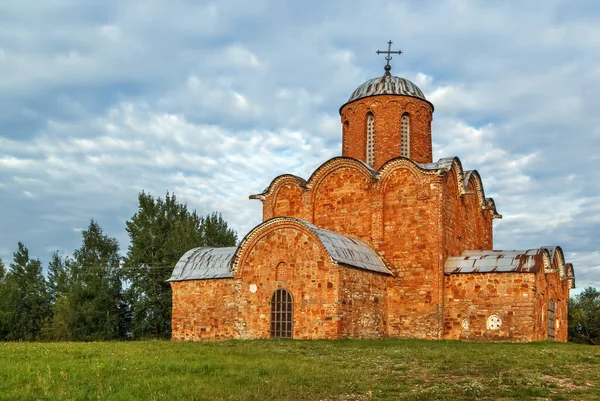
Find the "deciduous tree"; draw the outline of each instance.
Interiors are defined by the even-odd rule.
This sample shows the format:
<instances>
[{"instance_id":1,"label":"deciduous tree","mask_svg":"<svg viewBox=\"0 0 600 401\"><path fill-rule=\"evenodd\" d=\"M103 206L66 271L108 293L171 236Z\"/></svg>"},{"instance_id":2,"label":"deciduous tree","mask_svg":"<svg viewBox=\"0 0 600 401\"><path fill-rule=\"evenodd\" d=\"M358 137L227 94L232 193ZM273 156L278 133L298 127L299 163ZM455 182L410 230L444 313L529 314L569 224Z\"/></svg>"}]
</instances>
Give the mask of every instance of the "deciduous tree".
<instances>
[{"instance_id":1,"label":"deciduous tree","mask_svg":"<svg viewBox=\"0 0 600 401\"><path fill-rule=\"evenodd\" d=\"M568 312L569 316L569 340L576 342L600 345L600 291L591 287L587 287L580 294L569 300Z\"/></svg>"}]
</instances>

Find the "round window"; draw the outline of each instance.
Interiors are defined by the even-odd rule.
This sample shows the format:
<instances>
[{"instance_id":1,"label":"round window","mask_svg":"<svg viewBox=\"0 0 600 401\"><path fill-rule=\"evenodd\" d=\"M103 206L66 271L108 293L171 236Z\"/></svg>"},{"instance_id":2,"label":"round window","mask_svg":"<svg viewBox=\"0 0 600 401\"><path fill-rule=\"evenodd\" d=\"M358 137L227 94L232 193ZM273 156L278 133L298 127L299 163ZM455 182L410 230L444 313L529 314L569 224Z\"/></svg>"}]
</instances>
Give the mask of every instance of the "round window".
<instances>
[{"instance_id":1,"label":"round window","mask_svg":"<svg viewBox=\"0 0 600 401\"><path fill-rule=\"evenodd\" d=\"M499 330L502 324L502 321L498 315L492 315L488 317L487 322L487 329L490 330Z\"/></svg>"}]
</instances>

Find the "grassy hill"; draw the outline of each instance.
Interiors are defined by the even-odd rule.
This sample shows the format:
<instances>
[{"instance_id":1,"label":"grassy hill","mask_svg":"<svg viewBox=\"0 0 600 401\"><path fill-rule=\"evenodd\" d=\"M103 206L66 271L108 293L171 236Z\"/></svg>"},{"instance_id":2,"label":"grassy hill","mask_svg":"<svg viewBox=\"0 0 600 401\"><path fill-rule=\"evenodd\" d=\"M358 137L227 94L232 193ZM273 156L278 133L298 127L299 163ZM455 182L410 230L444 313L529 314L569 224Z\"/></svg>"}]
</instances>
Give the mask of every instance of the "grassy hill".
<instances>
[{"instance_id":1,"label":"grassy hill","mask_svg":"<svg viewBox=\"0 0 600 401\"><path fill-rule=\"evenodd\" d=\"M515 399L548 400L600 400L600 347L569 344L544 343L522 344L492 344L406 340L369 341L365 340L342 340L338 341L241 341L182 343L157 341L98 343L0 343L0 400L252 400L378 400L510 400Z\"/></svg>"}]
</instances>

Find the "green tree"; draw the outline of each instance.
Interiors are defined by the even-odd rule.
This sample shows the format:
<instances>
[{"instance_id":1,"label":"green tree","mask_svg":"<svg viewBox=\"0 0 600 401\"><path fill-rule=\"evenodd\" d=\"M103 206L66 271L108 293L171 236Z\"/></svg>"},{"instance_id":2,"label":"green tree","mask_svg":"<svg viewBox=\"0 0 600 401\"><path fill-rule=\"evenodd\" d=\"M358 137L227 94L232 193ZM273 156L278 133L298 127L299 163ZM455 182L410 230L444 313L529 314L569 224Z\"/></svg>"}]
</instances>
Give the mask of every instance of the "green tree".
<instances>
[{"instance_id":1,"label":"green tree","mask_svg":"<svg viewBox=\"0 0 600 401\"><path fill-rule=\"evenodd\" d=\"M92 219L87 229L82 232L82 243L79 249L74 251L74 261L70 264L71 278L71 283L67 294L68 300L61 301L70 305L67 311L61 310L62 315L68 315L71 335L73 340L110 340L126 338L128 331L128 309L123 296L119 249L117 240L104 234L98 223Z\"/></svg>"},{"instance_id":2,"label":"green tree","mask_svg":"<svg viewBox=\"0 0 600 401\"><path fill-rule=\"evenodd\" d=\"M569 341L596 345L600 345L600 291L588 286L580 294L569 300L568 312L569 318Z\"/></svg>"},{"instance_id":3,"label":"green tree","mask_svg":"<svg viewBox=\"0 0 600 401\"><path fill-rule=\"evenodd\" d=\"M51 260L48 266L48 289L53 303L58 299L68 293L70 284L70 280L69 259L63 259L56 250L52 255Z\"/></svg>"},{"instance_id":4,"label":"green tree","mask_svg":"<svg viewBox=\"0 0 600 401\"><path fill-rule=\"evenodd\" d=\"M11 290L8 286L5 279L6 277L6 268L1 258L0 260L0 340L5 340L10 329L10 322L12 319L12 314L8 300L11 298L10 294Z\"/></svg>"},{"instance_id":5,"label":"green tree","mask_svg":"<svg viewBox=\"0 0 600 401\"><path fill-rule=\"evenodd\" d=\"M31 259L27 247L20 241L17 250L13 255L13 261L10 265L10 270L6 273L2 283L2 290L0 306L0 334L7 340L21 340L30 341L39 339L43 324L48 318L50 314L50 299L39 259Z\"/></svg>"},{"instance_id":6,"label":"green tree","mask_svg":"<svg viewBox=\"0 0 600 401\"><path fill-rule=\"evenodd\" d=\"M42 336L45 340L60 341L67 341L73 339L70 323L72 320L70 301L71 279L70 272L70 261L61 257L57 250L52 255L51 260L48 266L48 290L51 301L51 315L44 325Z\"/></svg>"},{"instance_id":7,"label":"green tree","mask_svg":"<svg viewBox=\"0 0 600 401\"><path fill-rule=\"evenodd\" d=\"M234 246L237 241L237 236L234 230L230 229L225 221L219 213L213 212L215 213L210 214L203 218L202 226L203 242L203 246L222 247Z\"/></svg>"},{"instance_id":8,"label":"green tree","mask_svg":"<svg viewBox=\"0 0 600 401\"><path fill-rule=\"evenodd\" d=\"M132 333L134 338L169 338L171 333L171 294L170 285L166 281L170 276L176 263L183 254L191 248L210 245L215 246L235 246L236 236L219 214L214 213L202 219L195 211L190 211L185 204L179 203L175 195L167 193L164 199L155 197L143 192L138 195L139 206L137 211L125 226L130 238L130 244L124 264L129 284L127 292L132 308Z\"/></svg>"}]
</instances>

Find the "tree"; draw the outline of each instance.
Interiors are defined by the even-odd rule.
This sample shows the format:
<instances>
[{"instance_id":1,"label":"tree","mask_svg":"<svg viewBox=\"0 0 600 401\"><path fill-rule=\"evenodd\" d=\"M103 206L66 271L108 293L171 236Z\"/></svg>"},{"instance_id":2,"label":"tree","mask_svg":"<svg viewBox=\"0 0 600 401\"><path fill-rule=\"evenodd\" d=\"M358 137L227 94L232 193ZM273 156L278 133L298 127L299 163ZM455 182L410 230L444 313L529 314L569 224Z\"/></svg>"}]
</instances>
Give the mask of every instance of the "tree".
<instances>
[{"instance_id":1,"label":"tree","mask_svg":"<svg viewBox=\"0 0 600 401\"><path fill-rule=\"evenodd\" d=\"M39 338L43 324L50 314L50 299L48 294L46 282L42 273L41 262L37 259L31 259L27 247L20 241L17 250L13 255L13 261L10 265L10 270L6 273L2 283L2 290L0 306L0 335L7 340L20 340L31 341Z\"/></svg>"},{"instance_id":2,"label":"tree","mask_svg":"<svg viewBox=\"0 0 600 401\"><path fill-rule=\"evenodd\" d=\"M56 250L52 255L51 260L48 266L48 290L51 301L51 315L46 322L43 329L42 337L47 340L58 341L65 341L72 340L71 324L72 318L70 302L71 279L70 270L70 261L61 257Z\"/></svg>"},{"instance_id":3,"label":"tree","mask_svg":"<svg viewBox=\"0 0 600 401\"><path fill-rule=\"evenodd\" d=\"M170 285L166 281L170 276L176 263L183 254L191 248L210 245L215 246L233 246L237 240L235 232L227 227L227 223L216 213L202 218L194 211L188 210L187 206L178 202L176 196L167 193L164 199L155 197L143 192L138 195L139 206L137 211L125 225L130 238L130 245L124 263L126 274L130 284L127 293L132 309L132 333L134 338L169 338L171 333L171 294Z\"/></svg>"},{"instance_id":4,"label":"tree","mask_svg":"<svg viewBox=\"0 0 600 401\"><path fill-rule=\"evenodd\" d=\"M203 218L202 226L203 242L203 246L221 247L234 246L237 241L237 235L232 229L228 228L226 221L222 218L221 214L215 213L210 214Z\"/></svg>"},{"instance_id":5,"label":"tree","mask_svg":"<svg viewBox=\"0 0 600 401\"><path fill-rule=\"evenodd\" d=\"M570 299L568 308L569 320L569 341L596 345L600 345L600 292L592 287L588 287L575 297Z\"/></svg>"},{"instance_id":6,"label":"tree","mask_svg":"<svg viewBox=\"0 0 600 401\"><path fill-rule=\"evenodd\" d=\"M70 282L69 259L64 260L56 250L52 255L51 260L48 266L48 289L53 303L60 298L68 293Z\"/></svg>"},{"instance_id":7,"label":"tree","mask_svg":"<svg viewBox=\"0 0 600 401\"><path fill-rule=\"evenodd\" d=\"M105 235L97 222L91 220L87 229L82 232L82 243L80 248L74 251L74 259L70 268L72 277L68 297L70 325L73 340L110 340L126 338L128 331L128 309L123 296L119 250L117 239Z\"/></svg>"}]
</instances>

